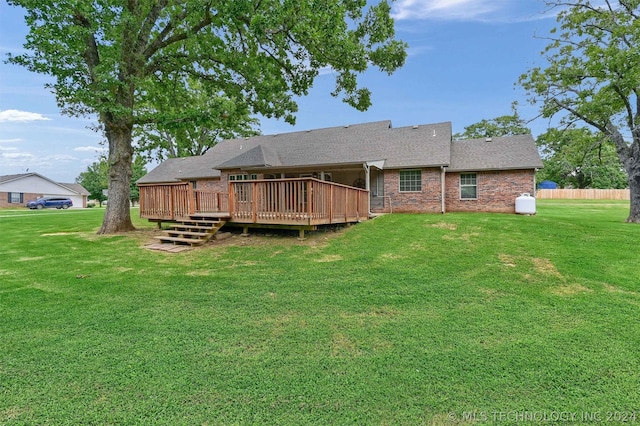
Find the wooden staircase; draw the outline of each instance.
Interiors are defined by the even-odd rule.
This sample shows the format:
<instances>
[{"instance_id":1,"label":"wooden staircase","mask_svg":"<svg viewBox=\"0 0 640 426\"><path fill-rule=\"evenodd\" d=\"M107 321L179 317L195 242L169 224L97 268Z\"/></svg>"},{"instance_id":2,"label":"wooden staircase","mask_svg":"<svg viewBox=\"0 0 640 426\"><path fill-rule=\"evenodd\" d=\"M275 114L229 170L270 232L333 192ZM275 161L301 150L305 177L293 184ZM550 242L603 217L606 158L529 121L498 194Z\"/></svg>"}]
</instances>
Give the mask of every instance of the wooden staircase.
<instances>
[{"instance_id":1,"label":"wooden staircase","mask_svg":"<svg viewBox=\"0 0 640 426\"><path fill-rule=\"evenodd\" d=\"M204 244L210 240L227 221L222 218L214 218L191 216L190 219L172 223L170 229L162 231L165 235L153 237L165 243L171 243L176 245L180 244L184 245L199 246Z\"/></svg>"}]
</instances>

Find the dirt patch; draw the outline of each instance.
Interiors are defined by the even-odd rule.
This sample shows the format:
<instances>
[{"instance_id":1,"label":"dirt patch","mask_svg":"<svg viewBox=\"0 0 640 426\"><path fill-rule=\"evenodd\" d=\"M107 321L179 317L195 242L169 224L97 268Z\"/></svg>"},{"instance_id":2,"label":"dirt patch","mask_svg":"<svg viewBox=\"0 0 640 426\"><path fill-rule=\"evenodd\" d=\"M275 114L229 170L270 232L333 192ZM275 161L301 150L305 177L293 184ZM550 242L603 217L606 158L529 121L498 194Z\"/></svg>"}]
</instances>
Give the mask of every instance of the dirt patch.
<instances>
[{"instance_id":1,"label":"dirt patch","mask_svg":"<svg viewBox=\"0 0 640 426\"><path fill-rule=\"evenodd\" d=\"M334 262L343 260L342 256L341 255L331 254L327 254L319 258L314 259L315 262L322 263Z\"/></svg>"},{"instance_id":2,"label":"dirt patch","mask_svg":"<svg viewBox=\"0 0 640 426\"><path fill-rule=\"evenodd\" d=\"M381 255L380 254L380 258L384 260L393 260L402 259L404 256L399 255L395 253L386 253Z\"/></svg>"},{"instance_id":3,"label":"dirt patch","mask_svg":"<svg viewBox=\"0 0 640 426\"><path fill-rule=\"evenodd\" d=\"M49 233L41 234L41 236L57 236L74 235L79 234L79 232L60 232L56 233Z\"/></svg>"},{"instance_id":4,"label":"dirt patch","mask_svg":"<svg viewBox=\"0 0 640 426\"><path fill-rule=\"evenodd\" d=\"M503 254L499 254L499 258L503 265L503 266L510 267L508 268L516 267L516 257L511 255Z\"/></svg>"},{"instance_id":5,"label":"dirt patch","mask_svg":"<svg viewBox=\"0 0 640 426\"><path fill-rule=\"evenodd\" d=\"M604 286L605 291L612 293L624 294L627 295L637 296L640 294L638 293L633 291L621 289L621 288L608 284L605 283L603 286Z\"/></svg>"},{"instance_id":6,"label":"dirt patch","mask_svg":"<svg viewBox=\"0 0 640 426\"><path fill-rule=\"evenodd\" d=\"M42 260L46 258L43 256L39 256L37 257L22 257L17 259L18 262L28 262Z\"/></svg>"},{"instance_id":7,"label":"dirt patch","mask_svg":"<svg viewBox=\"0 0 640 426\"><path fill-rule=\"evenodd\" d=\"M530 258L537 272L542 273L540 274L555 276L561 278L563 277L553 264L550 259L540 258Z\"/></svg>"},{"instance_id":8,"label":"dirt patch","mask_svg":"<svg viewBox=\"0 0 640 426\"><path fill-rule=\"evenodd\" d=\"M559 278L564 278L562 274L557 269L550 259L544 258L539 258L524 256L516 256L505 254L499 254L498 257L503 266L510 268L514 268L520 265L525 270L529 270L531 266L525 265L530 263L535 271L539 274L547 276L551 276Z\"/></svg>"},{"instance_id":9,"label":"dirt patch","mask_svg":"<svg viewBox=\"0 0 640 426\"><path fill-rule=\"evenodd\" d=\"M560 296L569 296L581 293L590 293L594 291L580 284L575 283L575 284L564 285L551 289L551 293Z\"/></svg>"},{"instance_id":10,"label":"dirt patch","mask_svg":"<svg viewBox=\"0 0 640 426\"><path fill-rule=\"evenodd\" d=\"M455 231L457 229L457 225L455 224L443 222L441 222L437 223L428 225L435 228L444 229L446 229L451 231Z\"/></svg>"},{"instance_id":11,"label":"dirt patch","mask_svg":"<svg viewBox=\"0 0 640 426\"><path fill-rule=\"evenodd\" d=\"M331 355L335 357L343 356L352 357L361 356L362 352L355 343L342 333L335 333L332 338L332 342Z\"/></svg>"}]
</instances>

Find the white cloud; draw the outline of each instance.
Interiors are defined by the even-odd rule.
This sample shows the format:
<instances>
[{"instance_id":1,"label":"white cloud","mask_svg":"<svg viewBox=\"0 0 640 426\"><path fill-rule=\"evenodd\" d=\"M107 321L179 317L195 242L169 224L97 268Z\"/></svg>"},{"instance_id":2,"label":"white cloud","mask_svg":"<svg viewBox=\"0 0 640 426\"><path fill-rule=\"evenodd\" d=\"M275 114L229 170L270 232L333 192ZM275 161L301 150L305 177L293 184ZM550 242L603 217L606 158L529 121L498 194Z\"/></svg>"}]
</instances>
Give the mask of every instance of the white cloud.
<instances>
[{"instance_id":1,"label":"white cloud","mask_svg":"<svg viewBox=\"0 0 640 426\"><path fill-rule=\"evenodd\" d=\"M70 155L60 154L56 154L58 155L53 155L45 157L45 160L60 161L69 161L76 160L77 158Z\"/></svg>"},{"instance_id":2,"label":"white cloud","mask_svg":"<svg viewBox=\"0 0 640 426\"><path fill-rule=\"evenodd\" d=\"M20 161L29 160L35 158L32 154L23 152L8 153L4 152L6 153L0 153L0 158L10 160Z\"/></svg>"},{"instance_id":3,"label":"white cloud","mask_svg":"<svg viewBox=\"0 0 640 426\"><path fill-rule=\"evenodd\" d=\"M0 122L20 122L25 123L35 121L51 120L38 113L9 109L0 111Z\"/></svg>"},{"instance_id":4,"label":"white cloud","mask_svg":"<svg viewBox=\"0 0 640 426\"><path fill-rule=\"evenodd\" d=\"M6 147L0 146L0 151L17 151L17 148L15 147Z\"/></svg>"},{"instance_id":5,"label":"white cloud","mask_svg":"<svg viewBox=\"0 0 640 426\"><path fill-rule=\"evenodd\" d=\"M101 153L106 151L105 147L97 146L82 146L74 148L74 151L79 152L94 152Z\"/></svg>"},{"instance_id":6,"label":"white cloud","mask_svg":"<svg viewBox=\"0 0 640 426\"><path fill-rule=\"evenodd\" d=\"M512 16L508 16L511 12L515 12L515 8L523 10L520 0L398 0L393 7L392 16L397 20L422 20L426 19L435 20L476 21L518 21L531 19L527 18Z\"/></svg>"},{"instance_id":7,"label":"white cloud","mask_svg":"<svg viewBox=\"0 0 640 426\"><path fill-rule=\"evenodd\" d=\"M15 138L11 139L0 139L0 144L5 143L9 144L10 143L17 143L22 142L22 139L18 138Z\"/></svg>"}]
</instances>

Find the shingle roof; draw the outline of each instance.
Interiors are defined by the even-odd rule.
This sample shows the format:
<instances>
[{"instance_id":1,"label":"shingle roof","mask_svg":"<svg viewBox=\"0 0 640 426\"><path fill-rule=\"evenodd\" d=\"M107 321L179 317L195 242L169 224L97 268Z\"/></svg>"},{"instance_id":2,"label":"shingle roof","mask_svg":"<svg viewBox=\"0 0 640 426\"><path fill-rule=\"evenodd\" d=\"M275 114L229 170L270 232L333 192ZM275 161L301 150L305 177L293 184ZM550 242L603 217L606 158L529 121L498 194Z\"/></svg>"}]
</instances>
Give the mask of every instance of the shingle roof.
<instances>
[{"instance_id":1,"label":"shingle roof","mask_svg":"<svg viewBox=\"0 0 640 426\"><path fill-rule=\"evenodd\" d=\"M222 141L212 148L204 156L171 159L164 162L138 181L138 183L165 183L197 178L220 177L220 170L233 169L255 170L260 169L297 168L364 164L373 161L384 161L384 169L448 166L449 170L470 170L529 169L543 167L535 143L530 135L496 138L490 142L480 139L452 142L451 122L446 122L426 125L392 128L390 120L368 123L319 129Z\"/></svg>"},{"instance_id":2,"label":"shingle roof","mask_svg":"<svg viewBox=\"0 0 640 426\"><path fill-rule=\"evenodd\" d=\"M218 161L213 167L225 169L245 167L248 159L246 153L251 152L258 147L275 152L280 162L276 164L251 164L252 166L299 167L320 165L361 164L367 161L385 160L385 167L439 166L449 163L449 146L451 139L451 123L445 123L399 128L392 128L390 120L370 123L320 129L223 141L210 150ZM252 154L251 159L257 160Z\"/></svg>"},{"instance_id":3,"label":"shingle roof","mask_svg":"<svg viewBox=\"0 0 640 426\"><path fill-rule=\"evenodd\" d=\"M214 178L220 176L220 171L213 169L213 160L211 154L211 150L201 156L197 156L167 159L136 182L141 184L148 183L167 183L178 182L192 178Z\"/></svg>"},{"instance_id":4,"label":"shingle roof","mask_svg":"<svg viewBox=\"0 0 640 426\"><path fill-rule=\"evenodd\" d=\"M451 163L447 170L451 171L467 171L521 169L530 169L543 167L535 142L531 135L517 135L519 136L497 137L486 139L471 139L452 142L451 151Z\"/></svg>"},{"instance_id":5,"label":"shingle roof","mask_svg":"<svg viewBox=\"0 0 640 426\"><path fill-rule=\"evenodd\" d=\"M0 183L2 183L20 179L32 176L36 176L40 178L50 182L56 185L61 186L73 192L75 192L79 195L89 195L89 193L81 184L73 183L65 183L55 182L48 178L37 173L33 172L28 172L30 173L25 173L8 175L4 175L0 176Z\"/></svg>"},{"instance_id":6,"label":"shingle roof","mask_svg":"<svg viewBox=\"0 0 640 426\"><path fill-rule=\"evenodd\" d=\"M4 175L0 176L0 183L5 182L6 182L24 177L34 175L34 173L22 173L24 174L20 174Z\"/></svg>"},{"instance_id":7,"label":"shingle roof","mask_svg":"<svg viewBox=\"0 0 640 426\"><path fill-rule=\"evenodd\" d=\"M90 194L81 184L75 183L59 183L59 185L61 185L75 192L80 195L90 195Z\"/></svg>"}]
</instances>

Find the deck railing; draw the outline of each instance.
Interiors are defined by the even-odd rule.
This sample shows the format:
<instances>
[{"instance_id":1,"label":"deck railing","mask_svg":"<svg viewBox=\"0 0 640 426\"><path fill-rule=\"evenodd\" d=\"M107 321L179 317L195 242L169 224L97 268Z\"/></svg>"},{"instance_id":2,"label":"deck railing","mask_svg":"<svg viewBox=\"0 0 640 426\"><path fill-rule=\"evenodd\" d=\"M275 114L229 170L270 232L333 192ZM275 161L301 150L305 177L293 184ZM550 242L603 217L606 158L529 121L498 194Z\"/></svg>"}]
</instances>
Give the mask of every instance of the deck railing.
<instances>
[{"instance_id":1,"label":"deck railing","mask_svg":"<svg viewBox=\"0 0 640 426\"><path fill-rule=\"evenodd\" d=\"M140 217L158 220L174 220L184 218L194 214L219 214L228 213L232 221L240 223L310 225L353 222L367 219L369 210L369 192L365 190L310 178L292 179L230 181L228 193L215 192L206 190L192 190L189 183L175 184L149 185L140 186Z\"/></svg>"}]
</instances>

